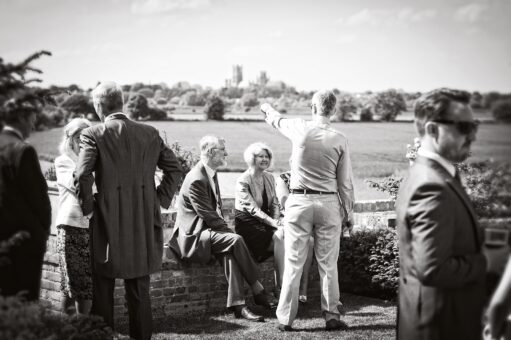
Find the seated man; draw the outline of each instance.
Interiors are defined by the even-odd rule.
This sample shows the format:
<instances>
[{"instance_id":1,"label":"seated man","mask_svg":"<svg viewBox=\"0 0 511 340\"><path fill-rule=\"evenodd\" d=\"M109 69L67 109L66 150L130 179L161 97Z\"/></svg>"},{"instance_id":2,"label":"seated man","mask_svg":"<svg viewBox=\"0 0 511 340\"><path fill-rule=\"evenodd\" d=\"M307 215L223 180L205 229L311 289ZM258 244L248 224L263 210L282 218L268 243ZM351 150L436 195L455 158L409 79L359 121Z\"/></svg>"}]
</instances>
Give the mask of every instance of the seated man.
<instances>
[{"instance_id":1,"label":"seated man","mask_svg":"<svg viewBox=\"0 0 511 340\"><path fill-rule=\"evenodd\" d=\"M228 285L227 307L232 310L237 318L243 318L253 321L264 321L263 317L252 312L246 307L244 298L243 279L250 285L254 295L254 302L269 309L273 307L268 301L263 287L259 280L260 272L241 236L233 232L228 226L222 215L222 204L216 172L219 167L227 165L225 159L227 155L224 140L218 137L209 135L202 138L200 142L201 160L187 175L184 180L177 203L177 215L173 233L169 242L169 248L173 250L177 257L186 262L210 263L212 254L219 260L224 269Z\"/></svg>"}]
</instances>

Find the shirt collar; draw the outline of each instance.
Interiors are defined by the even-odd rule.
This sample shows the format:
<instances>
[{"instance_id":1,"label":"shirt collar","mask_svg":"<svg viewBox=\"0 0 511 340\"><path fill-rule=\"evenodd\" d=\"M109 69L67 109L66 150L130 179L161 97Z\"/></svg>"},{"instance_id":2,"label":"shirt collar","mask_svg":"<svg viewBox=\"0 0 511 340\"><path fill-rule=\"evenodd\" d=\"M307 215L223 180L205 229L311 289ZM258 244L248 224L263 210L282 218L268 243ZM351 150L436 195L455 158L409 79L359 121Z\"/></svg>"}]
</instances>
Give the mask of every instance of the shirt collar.
<instances>
[{"instance_id":1,"label":"shirt collar","mask_svg":"<svg viewBox=\"0 0 511 340\"><path fill-rule=\"evenodd\" d=\"M216 172L216 170L214 170L207 165L204 161L201 161L204 166L205 169L208 175L211 179L215 176Z\"/></svg>"},{"instance_id":2,"label":"shirt collar","mask_svg":"<svg viewBox=\"0 0 511 340\"><path fill-rule=\"evenodd\" d=\"M316 116L313 120L313 122L317 125L330 125L331 121L330 122L330 117L320 116Z\"/></svg>"},{"instance_id":3,"label":"shirt collar","mask_svg":"<svg viewBox=\"0 0 511 340\"><path fill-rule=\"evenodd\" d=\"M418 148L417 155L430 159L431 159L437 162L446 169L451 176L454 177L456 173L456 169L455 166L443 157L436 153L422 148Z\"/></svg>"},{"instance_id":4,"label":"shirt collar","mask_svg":"<svg viewBox=\"0 0 511 340\"><path fill-rule=\"evenodd\" d=\"M4 131L8 131L20 138L22 140L24 140L23 134L17 129L13 127L8 125L4 125L3 130Z\"/></svg>"},{"instance_id":5,"label":"shirt collar","mask_svg":"<svg viewBox=\"0 0 511 340\"><path fill-rule=\"evenodd\" d=\"M110 120L117 119L126 119L128 118L124 113L120 112L116 113L113 113L109 115L105 118L104 122L106 122Z\"/></svg>"}]
</instances>

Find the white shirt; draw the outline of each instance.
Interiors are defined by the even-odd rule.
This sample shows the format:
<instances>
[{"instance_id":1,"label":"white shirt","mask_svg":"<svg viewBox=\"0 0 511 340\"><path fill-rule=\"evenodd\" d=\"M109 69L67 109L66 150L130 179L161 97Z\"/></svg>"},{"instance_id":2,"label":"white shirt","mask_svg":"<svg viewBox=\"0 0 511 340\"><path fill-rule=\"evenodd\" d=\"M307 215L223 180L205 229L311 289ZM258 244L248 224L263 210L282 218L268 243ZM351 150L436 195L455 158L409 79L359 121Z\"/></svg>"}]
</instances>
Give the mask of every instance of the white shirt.
<instances>
[{"instance_id":1,"label":"white shirt","mask_svg":"<svg viewBox=\"0 0 511 340\"><path fill-rule=\"evenodd\" d=\"M418 148L417 155L433 160L437 162L448 171L449 174L453 177L455 177L456 173L456 169L454 165L446 159L438 154L434 152L422 148Z\"/></svg>"},{"instance_id":2,"label":"white shirt","mask_svg":"<svg viewBox=\"0 0 511 340\"><path fill-rule=\"evenodd\" d=\"M23 134L17 129L8 125L4 125L3 130L4 131L10 131L17 135L21 140L24 140Z\"/></svg>"},{"instance_id":3,"label":"white shirt","mask_svg":"<svg viewBox=\"0 0 511 340\"><path fill-rule=\"evenodd\" d=\"M223 216L220 209L220 199L219 194L220 193L216 192L216 186L213 179L216 173L216 171L209 167L206 163L201 160L201 161L205 168L206 172L207 173L210 185L212 188L216 198L217 206L217 211L221 217L222 216Z\"/></svg>"}]
</instances>

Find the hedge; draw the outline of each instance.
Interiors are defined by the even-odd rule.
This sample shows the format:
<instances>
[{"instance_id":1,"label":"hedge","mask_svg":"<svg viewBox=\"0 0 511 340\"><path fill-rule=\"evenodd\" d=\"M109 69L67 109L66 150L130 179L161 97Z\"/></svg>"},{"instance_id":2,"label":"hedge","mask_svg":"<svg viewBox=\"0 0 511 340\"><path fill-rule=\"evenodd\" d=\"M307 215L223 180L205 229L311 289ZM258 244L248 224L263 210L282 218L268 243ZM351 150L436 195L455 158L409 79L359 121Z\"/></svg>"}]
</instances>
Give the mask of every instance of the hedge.
<instances>
[{"instance_id":1,"label":"hedge","mask_svg":"<svg viewBox=\"0 0 511 340\"><path fill-rule=\"evenodd\" d=\"M395 299L398 287L399 269L398 244L396 229L387 228L379 228L375 229L363 229L355 232L348 238L341 238L340 251L338 264L340 291L385 299Z\"/></svg>"}]
</instances>

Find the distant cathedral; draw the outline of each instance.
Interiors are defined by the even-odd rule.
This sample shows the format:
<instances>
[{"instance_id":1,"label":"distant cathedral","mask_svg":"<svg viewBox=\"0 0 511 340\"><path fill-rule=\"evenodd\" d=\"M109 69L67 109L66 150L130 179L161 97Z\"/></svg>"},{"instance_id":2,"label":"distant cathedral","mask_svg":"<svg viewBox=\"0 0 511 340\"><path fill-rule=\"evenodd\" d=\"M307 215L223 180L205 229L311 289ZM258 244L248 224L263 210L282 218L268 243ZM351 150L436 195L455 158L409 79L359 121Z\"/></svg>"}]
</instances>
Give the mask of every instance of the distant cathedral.
<instances>
[{"instance_id":1,"label":"distant cathedral","mask_svg":"<svg viewBox=\"0 0 511 340\"><path fill-rule=\"evenodd\" d=\"M234 87L236 87L242 82L243 78L243 70L242 65L233 65L232 72L232 78L230 79L226 79L226 87L236 86Z\"/></svg>"}]
</instances>

